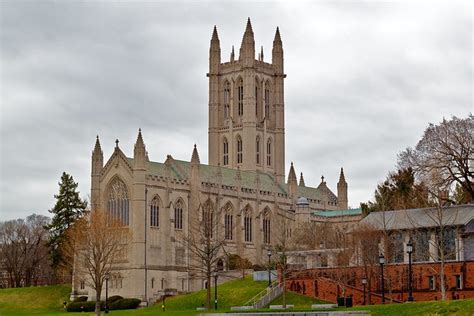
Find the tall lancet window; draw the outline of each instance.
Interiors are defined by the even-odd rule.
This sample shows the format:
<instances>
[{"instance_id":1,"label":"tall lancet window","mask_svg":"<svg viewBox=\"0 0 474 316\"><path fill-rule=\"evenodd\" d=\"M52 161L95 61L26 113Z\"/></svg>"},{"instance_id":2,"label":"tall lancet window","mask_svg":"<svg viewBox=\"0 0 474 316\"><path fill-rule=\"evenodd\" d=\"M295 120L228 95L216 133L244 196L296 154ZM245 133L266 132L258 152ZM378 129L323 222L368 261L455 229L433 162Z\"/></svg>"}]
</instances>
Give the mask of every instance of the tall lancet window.
<instances>
[{"instance_id":1,"label":"tall lancet window","mask_svg":"<svg viewBox=\"0 0 474 316\"><path fill-rule=\"evenodd\" d=\"M153 227L159 227L159 199L156 195L152 200L150 204L150 226Z\"/></svg>"},{"instance_id":2,"label":"tall lancet window","mask_svg":"<svg viewBox=\"0 0 474 316\"><path fill-rule=\"evenodd\" d=\"M267 144L267 166L271 166L272 162L272 146L271 139L268 139Z\"/></svg>"},{"instance_id":3,"label":"tall lancet window","mask_svg":"<svg viewBox=\"0 0 474 316\"><path fill-rule=\"evenodd\" d=\"M225 239L228 240L233 240L233 220L232 207L228 205L225 210Z\"/></svg>"},{"instance_id":4,"label":"tall lancet window","mask_svg":"<svg viewBox=\"0 0 474 316\"><path fill-rule=\"evenodd\" d=\"M243 82L241 78L238 83L237 89L238 103L238 116L243 116L243 107L244 91Z\"/></svg>"},{"instance_id":5,"label":"tall lancet window","mask_svg":"<svg viewBox=\"0 0 474 316\"><path fill-rule=\"evenodd\" d=\"M264 215L263 222L263 240L265 244L269 244L270 242L271 229L270 226L270 212L267 210Z\"/></svg>"},{"instance_id":6,"label":"tall lancet window","mask_svg":"<svg viewBox=\"0 0 474 316\"><path fill-rule=\"evenodd\" d=\"M265 115L266 119L270 119L270 92L268 86L268 82L265 86L265 93L264 97L265 109Z\"/></svg>"},{"instance_id":7,"label":"tall lancet window","mask_svg":"<svg viewBox=\"0 0 474 316\"><path fill-rule=\"evenodd\" d=\"M180 230L183 228L183 207L181 201L178 201L175 206L174 211L174 225L175 229Z\"/></svg>"},{"instance_id":8,"label":"tall lancet window","mask_svg":"<svg viewBox=\"0 0 474 316\"><path fill-rule=\"evenodd\" d=\"M260 137L257 137L256 140L256 163L259 164L260 164Z\"/></svg>"},{"instance_id":9,"label":"tall lancet window","mask_svg":"<svg viewBox=\"0 0 474 316\"><path fill-rule=\"evenodd\" d=\"M126 186L120 179L116 178L110 185L108 194L107 209L107 213L110 221L116 222L120 225L125 226L129 226L129 205L128 192Z\"/></svg>"},{"instance_id":10,"label":"tall lancet window","mask_svg":"<svg viewBox=\"0 0 474 316\"><path fill-rule=\"evenodd\" d=\"M204 232L204 236L207 238L213 238L213 229L214 231L213 222L213 208L212 203L208 201L209 202L205 203L202 209L202 223Z\"/></svg>"},{"instance_id":11,"label":"tall lancet window","mask_svg":"<svg viewBox=\"0 0 474 316\"><path fill-rule=\"evenodd\" d=\"M250 210L247 210L245 214L244 221L244 238L245 242L252 242L252 218Z\"/></svg>"},{"instance_id":12,"label":"tall lancet window","mask_svg":"<svg viewBox=\"0 0 474 316\"><path fill-rule=\"evenodd\" d=\"M224 138L223 143L223 165L225 166L229 164L229 146L228 142L226 138Z\"/></svg>"},{"instance_id":13,"label":"tall lancet window","mask_svg":"<svg viewBox=\"0 0 474 316\"><path fill-rule=\"evenodd\" d=\"M243 147L242 140L239 135L237 138L237 163L239 164L243 162Z\"/></svg>"},{"instance_id":14,"label":"tall lancet window","mask_svg":"<svg viewBox=\"0 0 474 316\"><path fill-rule=\"evenodd\" d=\"M230 84L227 80L224 87L224 117L225 119L229 118L230 114Z\"/></svg>"}]
</instances>

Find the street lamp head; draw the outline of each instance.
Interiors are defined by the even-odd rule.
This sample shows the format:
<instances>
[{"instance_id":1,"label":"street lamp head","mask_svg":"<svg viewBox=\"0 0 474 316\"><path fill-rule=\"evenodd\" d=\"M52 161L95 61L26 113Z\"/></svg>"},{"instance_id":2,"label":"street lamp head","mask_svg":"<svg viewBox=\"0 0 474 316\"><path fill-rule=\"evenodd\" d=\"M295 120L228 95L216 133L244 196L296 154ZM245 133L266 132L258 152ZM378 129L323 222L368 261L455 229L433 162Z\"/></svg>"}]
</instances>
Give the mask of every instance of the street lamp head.
<instances>
[{"instance_id":1,"label":"street lamp head","mask_svg":"<svg viewBox=\"0 0 474 316\"><path fill-rule=\"evenodd\" d=\"M271 250L268 250L267 252L267 256L270 257L271 257L272 253Z\"/></svg>"},{"instance_id":2,"label":"street lamp head","mask_svg":"<svg viewBox=\"0 0 474 316\"><path fill-rule=\"evenodd\" d=\"M379 258L379 262L381 265L385 264L385 258L383 254L380 254Z\"/></svg>"},{"instance_id":3,"label":"street lamp head","mask_svg":"<svg viewBox=\"0 0 474 316\"><path fill-rule=\"evenodd\" d=\"M362 284L365 285L367 284L367 278L363 277L365 278L362 278Z\"/></svg>"},{"instance_id":4,"label":"street lamp head","mask_svg":"<svg viewBox=\"0 0 474 316\"><path fill-rule=\"evenodd\" d=\"M105 280L109 280L110 279L110 275L111 274L107 273L105 275Z\"/></svg>"},{"instance_id":5,"label":"street lamp head","mask_svg":"<svg viewBox=\"0 0 474 316\"><path fill-rule=\"evenodd\" d=\"M413 244L411 239L410 239L407 244L406 246L407 248L407 253L410 254L413 252Z\"/></svg>"}]
</instances>

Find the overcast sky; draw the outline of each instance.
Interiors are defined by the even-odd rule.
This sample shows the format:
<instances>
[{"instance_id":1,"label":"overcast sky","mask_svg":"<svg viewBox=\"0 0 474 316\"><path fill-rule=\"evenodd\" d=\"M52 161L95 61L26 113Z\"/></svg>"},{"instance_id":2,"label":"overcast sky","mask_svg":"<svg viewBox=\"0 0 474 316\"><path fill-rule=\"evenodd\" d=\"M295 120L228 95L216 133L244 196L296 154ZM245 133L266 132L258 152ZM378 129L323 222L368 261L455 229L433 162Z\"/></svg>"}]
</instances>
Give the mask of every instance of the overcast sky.
<instances>
[{"instance_id":1,"label":"overcast sky","mask_svg":"<svg viewBox=\"0 0 474 316\"><path fill-rule=\"evenodd\" d=\"M276 27L280 27L285 56L286 170L292 160L298 174L303 170L307 185L316 186L324 174L329 187L335 191L340 167L344 167L349 187L349 205L355 207L371 198L376 185L395 167L397 152L416 144L429 122L436 123L453 115L465 117L473 110L473 67L472 63L473 9L469 3L448 4L397 2L327 2L294 4L261 2L161 2L143 1L103 2L87 1L27 2L1 1L1 78L1 192L0 220L24 217L34 212L47 215L53 203L62 171L70 173L79 184L81 195L86 198L90 191L90 158L96 135L100 135L105 161L111 154L117 137L126 156L133 156L133 145L140 126L151 160L163 162L169 153L178 159L190 160L193 143L197 144L202 162L207 163L208 51L213 25L218 26L223 62L228 60L232 45L239 49L247 18L251 17L257 47L264 46L265 61L271 61L271 47Z\"/></svg>"}]
</instances>

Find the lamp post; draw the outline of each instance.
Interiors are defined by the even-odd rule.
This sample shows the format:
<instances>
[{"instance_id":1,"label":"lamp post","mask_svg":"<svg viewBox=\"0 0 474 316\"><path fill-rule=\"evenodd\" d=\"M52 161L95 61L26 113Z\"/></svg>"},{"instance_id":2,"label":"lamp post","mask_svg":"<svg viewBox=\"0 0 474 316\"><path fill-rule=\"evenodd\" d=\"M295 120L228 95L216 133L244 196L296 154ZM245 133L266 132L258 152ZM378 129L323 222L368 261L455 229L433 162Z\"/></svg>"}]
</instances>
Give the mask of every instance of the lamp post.
<instances>
[{"instance_id":1,"label":"lamp post","mask_svg":"<svg viewBox=\"0 0 474 316\"><path fill-rule=\"evenodd\" d=\"M217 284L218 274L216 270L213 274L214 278L215 295L214 296L214 307L216 311L218 307L217 292Z\"/></svg>"},{"instance_id":2,"label":"lamp post","mask_svg":"<svg viewBox=\"0 0 474 316\"><path fill-rule=\"evenodd\" d=\"M382 304L385 304L385 300L384 285L384 272L383 268L385 263L385 259L383 254L380 254L379 259L379 261L381 269L381 284L382 300Z\"/></svg>"},{"instance_id":3,"label":"lamp post","mask_svg":"<svg viewBox=\"0 0 474 316\"><path fill-rule=\"evenodd\" d=\"M363 291L363 305L366 305L366 291L367 279L365 276L363 279L362 277Z\"/></svg>"},{"instance_id":4,"label":"lamp post","mask_svg":"<svg viewBox=\"0 0 474 316\"><path fill-rule=\"evenodd\" d=\"M409 258L409 288L408 301L411 302L414 300L413 297L412 278L412 262L413 244L411 238L410 238L406 246L407 246L407 251Z\"/></svg>"},{"instance_id":5,"label":"lamp post","mask_svg":"<svg viewBox=\"0 0 474 316\"><path fill-rule=\"evenodd\" d=\"M272 254L270 250L269 249L267 253L268 259L268 287L271 287L271 269L270 271L271 267L271 256Z\"/></svg>"},{"instance_id":6,"label":"lamp post","mask_svg":"<svg viewBox=\"0 0 474 316\"><path fill-rule=\"evenodd\" d=\"M107 313L109 312L108 301L108 281L110 277L109 273L107 273L105 274L106 288L106 292L105 301L104 312Z\"/></svg>"},{"instance_id":7,"label":"lamp post","mask_svg":"<svg viewBox=\"0 0 474 316\"><path fill-rule=\"evenodd\" d=\"M163 277L161 280L161 286L163 290L163 296L162 307L162 311L165 312L166 306L166 290L164 288L164 283L165 279Z\"/></svg>"}]
</instances>

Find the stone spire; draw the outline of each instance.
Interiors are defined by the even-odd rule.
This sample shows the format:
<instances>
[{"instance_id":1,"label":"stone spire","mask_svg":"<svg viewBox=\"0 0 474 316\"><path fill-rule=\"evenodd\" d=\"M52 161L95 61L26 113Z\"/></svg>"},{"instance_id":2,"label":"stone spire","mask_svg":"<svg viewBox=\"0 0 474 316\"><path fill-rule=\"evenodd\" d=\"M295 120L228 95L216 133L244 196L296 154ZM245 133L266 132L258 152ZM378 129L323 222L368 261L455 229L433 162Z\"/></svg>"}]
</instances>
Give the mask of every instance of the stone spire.
<instances>
[{"instance_id":1,"label":"stone spire","mask_svg":"<svg viewBox=\"0 0 474 316\"><path fill-rule=\"evenodd\" d=\"M297 180L293 164L293 162L291 162L291 166L289 172L287 185L288 185L289 192L290 196L294 196L296 192L297 186Z\"/></svg>"},{"instance_id":2,"label":"stone spire","mask_svg":"<svg viewBox=\"0 0 474 316\"><path fill-rule=\"evenodd\" d=\"M216 74L218 73L221 60L221 54L220 43L218 35L216 26L214 26L212 37L210 43L209 67L209 73L212 74Z\"/></svg>"},{"instance_id":3,"label":"stone spire","mask_svg":"<svg viewBox=\"0 0 474 316\"><path fill-rule=\"evenodd\" d=\"M304 181L303 174L301 171L300 175L299 186L301 187L305 187L305 183Z\"/></svg>"},{"instance_id":4,"label":"stone spire","mask_svg":"<svg viewBox=\"0 0 474 316\"><path fill-rule=\"evenodd\" d=\"M233 62L234 62L235 58L234 45L232 45L232 48L230 56L230 61Z\"/></svg>"},{"instance_id":5,"label":"stone spire","mask_svg":"<svg viewBox=\"0 0 474 316\"><path fill-rule=\"evenodd\" d=\"M264 61L264 57L263 46L261 46L260 59L262 62Z\"/></svg>"},{"instance_id":6,"label":"stone spire","mask_svg":"<svg viewBox=\"0 0 474 316\"><path fill-rule=\"evenodd\" d=\"M273 43L272 56L272 63L276 69L280 74L283 74L284 70L283 69L283 48L279 30L279 28L277 27Z\"/></svg>"},{"instance_id":7,"label":"stone spire","mask_svg":"<svg viewBox=\"0 0 474 316\"><path fill-rule=\"evenodd\" d=\"M196 144L194 144L194 148L192 154L191 160L191 164L195 164L199 165L200 164L200 160Z\"/></svg>"},{"instance_id":8,"label":"stone spire","mask_svg":"<svg viewBox=\"0 0 474 316\"><path fill-rule=\"evenodd\" d=\"M93 175L98 174L100 174L101 171L103 166L103 152L100 145L99 136L97 135L95 144L94 148L92 152L92 173Z\"/></svg>"},{"instance_id":9,"label":"stone spire","mask_svg":"<svg viewBox=\"0 0 474 316\"><path fill-rule=\"evenodd\" d=\"M338 207L343 210L348 209L348 185L345 179L343 168L342 167L340 173L339 182L337 183L338 197Z\"/></svg>"},{"instance_id":10,"label":"stone spire","mask_svg":"<svg viewBox=\"0 0 474 316\"><path fill-rule=\"evenodd\" d=\"M248 19L245 32L246 33L244 33L241 45L240 50L239 60L243 62L243 66L252 66L254 62L255 58L255 47L254 34L253 32L251 22L249 17Z\"/></svg>"},{"instance_id":11,"label":"stone spire","mask_svg":"<svg viewBox=\"0 0 474 316\"><path fill-rule=\"evenodd\" d=\"M145 168L146 156L146 150L144 142L142 136L141 129L139 129L139 131L136 142L134 146L134 162L135 168L141 168L141 169Z\"/></svg>"}]
</instances>

